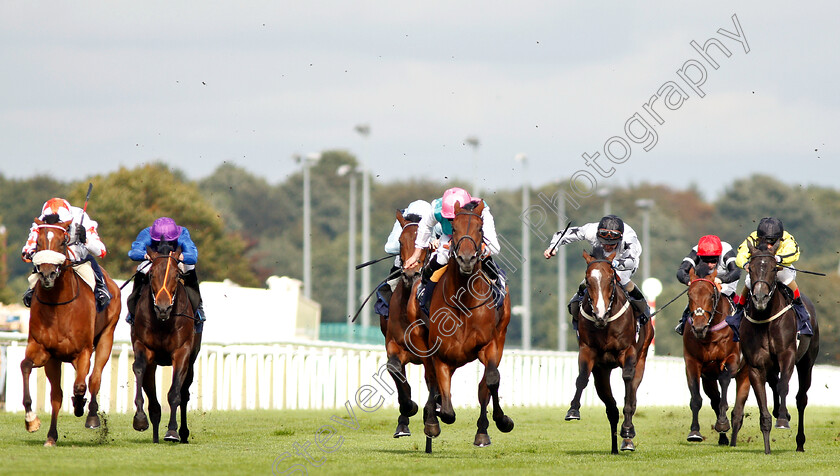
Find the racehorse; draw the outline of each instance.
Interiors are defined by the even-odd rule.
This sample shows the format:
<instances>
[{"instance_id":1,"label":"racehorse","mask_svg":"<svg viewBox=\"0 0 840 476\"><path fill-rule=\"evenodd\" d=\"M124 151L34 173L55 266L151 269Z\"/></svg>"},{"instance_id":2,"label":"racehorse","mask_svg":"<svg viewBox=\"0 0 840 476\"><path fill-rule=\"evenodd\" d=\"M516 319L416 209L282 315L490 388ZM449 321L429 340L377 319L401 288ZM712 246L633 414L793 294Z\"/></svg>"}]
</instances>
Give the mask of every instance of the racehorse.
<instances>
[{"instance_id":1,"label":"racehorse","mask_svg":"<svg viewBox=\"0 0 840 476\"><path fill-rule=\"evenodd\" d=\"M427 385L433 395L434 382L434 370L429 361L423 358L427 353L426 344L427 329L418 317L422 312L416 299L411 298L416 295L416 288L420 280L420 267L401 270L398 283L390 299L388 317L380 316L380 326L386 341L386 350L388 358L387 368L397 387L400 414L394 438L411 435L408 425L410 417L417 413L419 407L411 398L411 388L407 380L405 369L407 363L424 365ZM403 230L399 238L401 263L405 263L415 250L415 240L420 219L418 215L410 214L404 217L401 210L397 210L396 217ZM428 251L422 250L419 263L425 263Z\"/></svg>"},{"instance_id":2,"label":"racehorse","mask_svg":"<svg viewBox=\"0 0 840 476\"><path fill-rule=\"evenodd\" d=\"M722 295L715 281L717 269L708 274L709 266L701 266L699 277L693 268L689 271L688 306L690 315L687 322L690 332L684 332L683 337L684 357L688 387L691 395L690 406L692 413L690 432L687 438L688 442L699 442L705 440L700 431L698 415L703 403L699 388L701 383L717 418L714 428L719 434L718 445L729 445L726 433L730 428L728 417L727 391L731 379L737 375L739 380L746 381L748 374L744 371L739 372L741 364L739 343L734 341L734 333L726 322L725 317L733 312L732 305L728 298Z\"/></svg>"},{"instance_id":3,"label":"racehorse","mask_svg":"<svg viewBox=\"0 0 840 476\"><path fill-rule=\"evenodd\" d=\"M612 454L618 454L616 431L619 417L617 406L610 387L610 372L620 366L625 386L624 420L621 430L622 441L621 450L634 451L635 430L632 419L636 409L636 393L643 376L649 346L654 336L654 330L650 320L640 325L637 339L637 320L624 290L618 283L618 279L612 265L616 250L607 256L602 247L596 246L591 255L584 250L583 256L587 263L586 278L587 292L580 307L579 331L579 375L576 380L576 390L565 420L579 420L580 397L590 377L593 373L596 392L606 407L607 416L611 426Z\"/></svg>"},{"instance_id":4,"label":"racehorse","mask_svg":"<svg viewBox=\"0 0 840 476\"><path fill-rule=\"evenodd\" d=\"M157 399L155 376L157 366L173 366L172 383L167 396L170 407L170 418L167 431L164 436L165 441L188 443L189 431L187 424L187 404L189 400L189 389L194 377L194 364L200 348L202 333L196 331L198 321L185 288L179 277L179 266L180 247L174 250L164 241L157 251L147 248L147 253L152 264L149 270L149 283L141 292L137 305L134 324L131 329L131 337L135 358L133 369L137 384L135 401L136 411L132 424L136 431L146 431L149 427L149 422L143 409L143 389L149 400L149 411L153 428L153 443L159 443L158 432L161 417L161 407ZM179 431L176 416L179 405L181 412L181 426Z\"/></svg>"},{"instance_id":5,"label":"racehorse","mask_svg":"<svg viewBox=\"0 0 840 476\"><path fill-rule=\"evenodd\" d=\"M809 340L804 338L797 349L797 326L796 313L776 281L777 265L775 258L778 243L768 250L760 250L748 241L750 256L748 268L752 284L751 299L745 310L745 318L740 325L740 336L742 353L749 367L749 380L754 391L760 412L760 423L766 454L770 454L771 415L768 409L765 383L769 383L773 394L773 416L777 418L776 428L789 429L790 415L787 410L786 401L794 365L797 370L799 385L796 400L798 412L797 451L804 451L804 413L807 402L807 390L811 387L812 369L819 352L819 332L816 312L812 302L803 294L801 298L809 313L813 335ZM743 422L743 411L749 387L739 385L734 408L732 414L733 430L731 446L736 446L737 434Z\"/></svg>"},{"instance_id":6,"label":"racehorse","mask_svg":"<svg viewBox=\"0 0 840 476\"><path fill-rule=\"evenodd\" d=\"M71 362L76 371L73 393L74 414L79 417L84 414L85 395L86 390L85 379L91 367L91 356L95 349L95 360L88 384L91 400L85 426L92 429L100 428L99 406L96 398L100 387L102 371L111 354L114 331L121 309L119 288L103 268L103 274L112 298L110 304L102 312L97 312L93 291L74 270L71 261L66 257L71 235L67 232L73 220L59 223L57 215L47 215L44 220L35 219L38 232L36 248L32 258L38 277L30 310L29 336L24 358L21 364L26 428L30 432L37 431L42 423L31 408L29 381L32 369L43 366L50 385L51 423L44 446L55 446L57 441L57 418L63 396L61 385L61 362Z\"/></svg>"},{"instance_id":7,"label":"racehorse","mask_svg":"<svg viewBox=\"0 0 840 476\"><path fill-rule=\"evenodd\" d=\"M477 359L484 365L485 371L478 385L480 411L474 445L481 447L489 445L487 406L492 396L493 403L493 419L499 431L508 432L514 428L514 421L505 414L499 403L500 375L498 369L503 351L507 327L510 321L510 299L506 285L502 307L494 304L493 284L482 267L483 222L481 215L484 208L484 202L473 202L462 207L456 202L452 236L451 259L432 294L428 334L428 346L435 372L437 387L441 398L439 416L444 423L453 424L456 418L451 398L451 377L456 369ZM436 437L440 430L433 397L428 399L424 410L425 434L429 437Z\"/></svg>"}]
</instances>

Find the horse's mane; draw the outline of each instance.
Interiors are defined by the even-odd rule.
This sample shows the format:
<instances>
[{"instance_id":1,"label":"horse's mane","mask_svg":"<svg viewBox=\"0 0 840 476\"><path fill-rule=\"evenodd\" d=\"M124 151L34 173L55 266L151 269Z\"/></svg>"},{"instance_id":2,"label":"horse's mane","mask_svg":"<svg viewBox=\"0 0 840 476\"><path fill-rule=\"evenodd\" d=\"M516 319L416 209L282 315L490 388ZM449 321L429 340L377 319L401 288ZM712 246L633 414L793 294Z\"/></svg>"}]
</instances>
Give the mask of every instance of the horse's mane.
<instances>
[{"instance_id":1,"label":"horse's mane","mask_svg":"<svg viewBox=\"0 0 840 476\"><path fill-rule=\"evenodd\" d=\"M607 256L606 252L602 246L598 245L596 245L592 250L590 254L593 258L602 260L606 260Z\"/></svg>"},{"instance_id":2,"label":"horse's mane","mask_svg":"<svg viewBox=\"0 0 840 476\"><path fill-rule=\"evenodd\" d=\"M161 254L167 254L175 250L176 249L172 242L168 241L161 241L159 245L157 247L156 251Z\"/></svg>"},{"instance_id":3,"label":"horse's mane","mask_svg":"<svg viewBox=\"0 0 840 476\"><path fill-rule=\"evenodd\" d=\"M422 217L417 214L412 213L408 214L403 216L403 217L407 222L414 223L419 223Z\"/></svg>"},{"instance_id":4,"label":"horse's mane","mask_svg":"<svg viewBox=\"0 0 840 476\"><path fill-rule=\"evenodd\" d=\"M471 201L471 202L463 206L462 209L470 211L474 210L479 204L479 202L477 201Z\"/></svg>"},{"instance_id":5,"label":"horse's mane","mask_svg":"<svg viewBox=\"0 0 840 476\"><path fill-rule=\"evenodd\" d=\"M695 266L695 273L698 278L704 278L711 274L713 270L711 266L706 263L701 261L700 263Z\"/></svg>"},{"instance_id":6,"label":"horse's mane","mask_svg":"<svg viewBox=\"0 0 840 476\"><path fill-rule=\"evenodd\" d=\"M53 225L59 223L59 218L58 214L51 214L44 216L43 221L47 224Z\"/></svg>"}]
</instances>

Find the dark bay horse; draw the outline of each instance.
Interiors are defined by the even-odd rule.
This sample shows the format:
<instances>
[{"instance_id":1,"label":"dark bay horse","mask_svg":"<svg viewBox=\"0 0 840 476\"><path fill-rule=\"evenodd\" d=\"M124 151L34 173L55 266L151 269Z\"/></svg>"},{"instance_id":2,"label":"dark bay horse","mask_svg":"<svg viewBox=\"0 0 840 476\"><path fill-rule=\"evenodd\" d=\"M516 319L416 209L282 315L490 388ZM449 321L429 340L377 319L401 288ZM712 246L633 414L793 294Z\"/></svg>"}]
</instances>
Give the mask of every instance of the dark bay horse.
<instances>
[{"instance_id":1,"label":"dark bay horse","mask_svg":"<svg viewBox=\"0 0 840 476\"><path fill-rule=\"evenodd\" d=\"M640 326L637 339L637 320L624 290L618 283L618 279L612 265L616 252L609 255L599 246L594 248L592 256L584 250L583 256L587 263L586 278L587 292L580 308L579 331L579 375L576 380L576 390L565 420L580 420L579 412L581 395L588 382L591 373L594 377L595 387L598 395L604 403L611 428L611 454L618 454L617 436L618 410L610 387L610 372L620 366L625 387L624 420L621 430L622 441L621 450L636 450L632 438L636 437L632 419L636 409L636 393L643 377L648 349L655 333L650 320Z\"/></svg>"},{"instance_id":2,"label":"dark bay horse","mask_svg":"<svg viewBox=\"0 0 840 476\"><path fill-rule=\"evenodd\" d=\"M30 311L29 335L24 359L21 363L26 428L30 433L40 429L40 420L32 410L29 382L32 369L43 366L50 385L51 423L44 446L55 446L57 441L57 418L63 396L61 385L61 362L71 362L76 371L73 393L74 414L78 417L84 414L86 385L85 378L90 370L92 352L96 356L88 383L91 400L85 426L94 429L100 427L99 406L96 398L100 387L102 371L111 354L114 330L118 321L121 308L119 288L102 268L111 298L110 304L97 314L93 291L74 270L66 254L71 237L68 231L72 221L58 222L57 215L48 215L43 222L37 218L38 236L33 261L38 278Z\"/></svg>"},{"instance_id":3,"label":"dark bay horse","mask_svg":"<svg viewBox=\"0 0 840 476\"><path fill-rule=\"evenodd\" d=\"M164 436L165 441L188 443L189 431L187 424L187 404L189 400L189 388L194 378L194 364L200 348L202 333L196 331L196 318L194 310L183 284L179 278L179 265L180 248L173 250L163 243L158 251L146 249L152 264L149 271L149 283L141 292L137 305L131 336L135 358L133 369L137 384L135 403L136 409L133 424L135 431L146 431L149 427L149 422L143 409L143 389L149 401L149 408L153 429L153 443L159 443L158 432L161 416L161 407L156 397L155 376L157 366L173 366L172 383L167 396L170 407L170 418L167 431ZM181 426L179 431L176 417L178 406L181 411Z\"/></svg>"},{"instance_id":4,"label":"dark bay horse","mask_svg":"<svg viewBox=\"0 0 840 476\"><path fill-rule=\"evenodd\" d=\"M410 436L409 418L417 413L419 407L411 398L411 388L408 383L405 368L408 363L424 366L427 386L432 394L434 371L429 360L422 358L428 354L426 346L427 330L419 316L422 312L416 299L411 298L416 295L416 288L420 280L420 266L410 269L404 269L400 272L399 281L390 299L388 319L380 315L380 326L386 341L386 351L388 358L388 370L397 387L400 414L394 437ZM410 214L404 217L401 211L397 210L396 217L403 229L399 238L401 263L405 263L415 250L415 241L421 216ZM425 263L427 256L427 250L421 252L419 263Z\"/></svg>"},{"instance_id":5,"label":"dark bay horse","mask_svg":"<svg viewBox=\"0 0 840 476\"><path fill-rule=\"evenodd\" d=\"M690 331L683 334L684 357L688 387L691 395L690 406L692 413L692 421L687 441L698 442L705 440L700 431L698 415L702 405L700 390L701 383L717 418L714 428L719 434L718 445L729 445L726 433L730 428L728 417L727 391L731 379L737 375L739 381L745 382L748 377L746 371L741 371L740 344L734 341L734 332L726 323L725 317L732 314L733 307L729 299L722 295L715 281L717 269L708 274L709 266L699 266L699 277L692 268L689 273L688 306L690 314L687 324Z\"/></svg>"},{"instance_id":6,"label":"dark bay horse","mask_svg":"<svg viewBox=\"0 0 840 476\"><path fill-rule=\"evenodd\" d=\"M514 428L513 420L500 408L498 391L500 382L499 366L503 351L507 327L510 321L510 298L506 288L503 306L495 306L491 280L482 269L481 255L483 238L481 214L484 208L483 202L473 202L462 207L455 204L455 217L452 221L453 232L450 262L433 292L430 309L428 341L437 384L441 399L440 418L446 424L454 423L456 417L451 398L451 378L456 369L477 359L484 365L485 371L478 385L480 412L474 444L480 447L489 446L487 407L491 397L493 401L493 419L499 431L508 432ZM440 430L434 400L430 397L424 410L425 434L434 438Z\"/></svg>"},{"instance_id":7,"label":"dark bay horse","mask_svg":"<svg viewBox=\"0 0 840 476\"><path fill-rule=\"evenodd\" d=\"M802 293L801 298L809 313L813 334L809 341L804 340L797 350L797 323L795 311L777 284L776 278L777 268L775 254L779 244L768 250L760 250L748 241L750 255L749 274L752 285L751 299L745 310L745 316L740 325L740 336L742 353L749 367L749 377L760 411L760 423L766 454L770 453L770 434L772 417L768 408L765 384L769 384L773 394L774 407L772 413L777 419L775 428L788 429L790 416L785 405L794 366L796 367L799 384L796 400L798 412L797 451L805 451L804 414L807 403L807 392L811 385L812 369L819 352L819 332L816 312L812 302ZM743 422L743 411L749 387L739 385L734 408L732 414L733 430L731 446L736 446L737 434Z\"/></svg>"}]
</instances>

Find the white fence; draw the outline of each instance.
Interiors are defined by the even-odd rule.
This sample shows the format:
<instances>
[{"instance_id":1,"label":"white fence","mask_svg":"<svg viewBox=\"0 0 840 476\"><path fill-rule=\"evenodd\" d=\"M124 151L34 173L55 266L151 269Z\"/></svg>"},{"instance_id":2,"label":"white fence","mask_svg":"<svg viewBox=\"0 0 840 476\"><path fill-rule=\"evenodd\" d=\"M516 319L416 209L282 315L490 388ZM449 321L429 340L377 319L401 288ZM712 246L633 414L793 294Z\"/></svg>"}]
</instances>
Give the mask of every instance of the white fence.
<instances>
[{"instance_id":1,"label":"white fence","mask_svg":"<svg viewBox=\"0 0 840 476\"><path fill-rule=\"evenodd\" d=\"M369 407L380 401L387 407L397 407L397 400L393 381L385 370L386 356L382 347L352 345L329 342L265 345L203 345L196 366L196 379L191 388L190 410L286 409L329 409L343 407L348 400L356 404L357 391L367 396ZM504 406L568 406L574 392L578 369L576 353L507 350L502 360L500 394ZM670 357L650 357L647 362L646 372L638 393L638 405L688 405L689 398L682 359ZM133 357L130 344L116 343L110 360L104 371L99 397L101 410L112 412L133 412L136 386L132 369ZM5 355L0 355L5 369L5 409L9 412L22 411L22 380L19 365L24 356L25 341L0 340ZM453 404L458 407L477 407L477 384L484 369L479 363L473 362L455 372L452 385ZM840 367L816 366L808 404L827 406L838 405L836 383L840 388ZM31 374L30 387L35 410L43 412L49 407L49 387L42 368ZM422 406L427 394L421 366L409 366L407 372L413 399ZM62 370L63 411L71 411L70 399L75 370L65 363ZM158 369L157 382L158 398L164 408L168 408L165 398L171 379L171 366ZM581 399L583 405L601 405L591 380ZM624 392L619 370L611 375L614 395L620 403ZM798 385L795 375L791 382L789 405L793 406ZM734 398L734 391L729 391L730 405Z\"/></svg>"}]
</instances>

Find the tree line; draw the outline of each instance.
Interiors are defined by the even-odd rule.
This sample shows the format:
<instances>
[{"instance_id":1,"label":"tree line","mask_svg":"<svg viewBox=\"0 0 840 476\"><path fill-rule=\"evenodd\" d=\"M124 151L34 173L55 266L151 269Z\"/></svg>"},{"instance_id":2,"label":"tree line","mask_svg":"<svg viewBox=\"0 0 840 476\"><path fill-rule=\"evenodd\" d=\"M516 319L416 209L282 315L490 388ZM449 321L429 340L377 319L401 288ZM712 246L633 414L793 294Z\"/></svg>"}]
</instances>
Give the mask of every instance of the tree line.
<instances>
[{"instance_id":1,"label":"tree line","mask_svg":"<svg viewBox=\"0 0 840 476\"><path fill-rule=\"evenodd\" d=\"M163 215L174 217L179 224L188 227L199 249L199 271L201 280L231 280L243 286L261 286L270 275L283 275L301 279L303 238L302 173L293 174L273 185L261 176L229 162L220 166L209 176L196 181L187 179L183 172L160 162L69 182L46 176L12 180L0 175L0 223L6 226L5 244L0 240L0 300L18 303L32 267L19 259L30 225L46 198L62 196L81 207L89 181L95 188L88 208L109 251L102 263L113 276L124 279L132 275L136 266L125 255L138 232ZM828 274L825 278L800 273L797 279L804 292L814 300L820 319L823 363L840 363L840 331L836 312L840 251L832 239L840 234L840 191L830 188L789 184L763 174L732 181L715 201L706 201L698 185L680 189L664 184L644 183L611 189L608 196L594 195L565 210L574 225L598 220L603 214L605 200L609 200L611 211L642 234L642 211L634 203L641 197L655 201L650 213L650 242L641 244L649 256L652 276L660 279L665 287L657 302L662 305L685 289L674 277L682 260L701 235L716 234L736 248L765 216L778 216L800 244L803 253L796 267ZM311 167L313 298L322 305L322 322L345 322L350 179L335 172L342 165L358 166L356 158L345 150L331 150ZM470 185L456 181L409 180L382 184L373 178L371 186L371 257L383 256L383 245L393 224L396 210L417 199L433 200L449 187ZM547 244L531 234L531 254L517 259L531 259L532 348L557 349L558 304L556 258L547 262L541 255ZM497 229L512 252L521 250L522 189L518 188L482 194L494 214ZM682 356L681 338L672 332L687 301L683 297L657 315L656 354ZM567 247L567 296L575 291L585 271L582 252L589 245L573 244ZM508 272L512 304L521 302L521 266ZM558 193L558 185L547 184L531 190L531 204ZM508 343L521 345L521 321L514 315L508 331ZM372 286L387 274L392 261L386 260L373 267ZM576 350L575 338L569 325L569 350Z\"/></svg>"}]
</instances>

